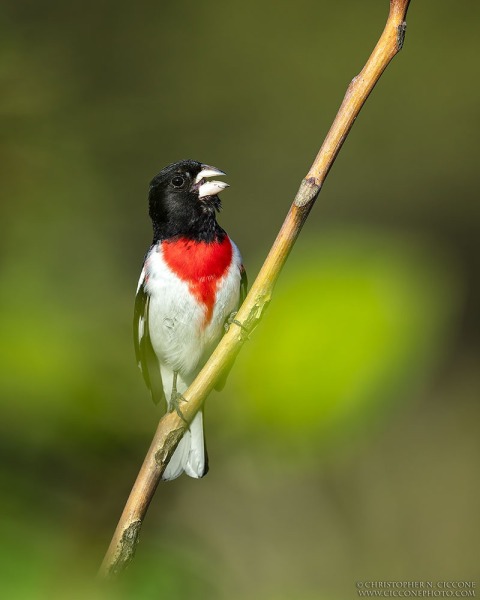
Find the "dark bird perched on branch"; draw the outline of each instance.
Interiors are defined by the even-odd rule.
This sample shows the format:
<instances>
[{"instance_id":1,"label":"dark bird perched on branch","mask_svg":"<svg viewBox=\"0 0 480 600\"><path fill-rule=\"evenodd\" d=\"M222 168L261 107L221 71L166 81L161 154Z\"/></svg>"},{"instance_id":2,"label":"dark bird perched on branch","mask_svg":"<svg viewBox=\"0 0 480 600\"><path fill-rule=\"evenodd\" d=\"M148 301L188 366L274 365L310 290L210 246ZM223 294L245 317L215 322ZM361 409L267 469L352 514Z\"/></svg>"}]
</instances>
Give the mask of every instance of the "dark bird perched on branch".
<instances>
[{"instance_id":1,"label":"dark bird perched on branch","mask_svg":"<svg viewBox=\"0 0 480 600\"><path fill-rule=\"evenodd\" d=\"M154 236L152 244L146 255L137 290L134 319L134 339L137 360L155 404L166 398L168 409L181 413L182 394L195 378L218 343L224 331L224 324L238 308L246 293L247 281L239 250L217 222L215 213L221 209L219 193L228 186L225 182L207 180L207 178L226 174L215 168L190 159L166 166L151 182L149 194L149 213L152 220ZM209 468L203 433L203 413L199 411L178 445L163 474L165 480L174 479L184 472L195 479L204 476Z\"/></svg>"}]
</instances>

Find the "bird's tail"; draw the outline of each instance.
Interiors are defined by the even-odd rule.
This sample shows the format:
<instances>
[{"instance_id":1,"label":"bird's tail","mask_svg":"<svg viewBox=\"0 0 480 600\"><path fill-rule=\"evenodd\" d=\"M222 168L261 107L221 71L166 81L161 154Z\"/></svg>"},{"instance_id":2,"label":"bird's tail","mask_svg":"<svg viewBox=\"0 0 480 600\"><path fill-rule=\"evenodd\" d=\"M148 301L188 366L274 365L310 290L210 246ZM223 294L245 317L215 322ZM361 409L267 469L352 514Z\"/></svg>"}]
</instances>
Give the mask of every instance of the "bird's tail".
<instances>
[{"instance_id":1,"label":"bird's tail","mask_svg":"<svg viewBox=\"0 0 480 600\"><path fill-rule=\"evenodd\" d=\"M174 452L162 476L162 480L173 480L184 472L191 477L196 478L202 478L208 471L208 458L204 439L203 416L201 409L195 416ZM170 398L173 380L173 372L162 367L162 378L164 386L166 398ZM179 377L177 379L177 391L181 394L187 389L188 384ZM167 401L168 406L170 410L170 402ZM181 411L181 401L179 407Z\"/></svg>"}]
</instances>

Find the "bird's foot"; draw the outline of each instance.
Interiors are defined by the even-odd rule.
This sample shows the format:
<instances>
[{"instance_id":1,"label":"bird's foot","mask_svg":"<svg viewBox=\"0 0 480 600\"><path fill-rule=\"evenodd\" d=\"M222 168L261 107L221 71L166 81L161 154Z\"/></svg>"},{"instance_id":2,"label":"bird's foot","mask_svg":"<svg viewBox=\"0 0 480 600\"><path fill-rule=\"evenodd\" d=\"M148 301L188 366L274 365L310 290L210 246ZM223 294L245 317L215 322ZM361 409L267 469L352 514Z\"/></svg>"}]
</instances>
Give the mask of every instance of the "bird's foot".
<instances>
[{"instance_id":1,"label":"bird's foot","mask_svg":"<svg viewBox=\"0 0 480 600\"><path fill-rule=\"evenodd\" d=\"M230 331L229 330L231 325L234 324L241 328L243 334L244 331L245 339L249 340L249 331L247 327L243 325L240 321L236 320L235 317L237 313L237 311L233 311L229 316L224 325L225 331L226 332Z\"/></svg>"},{"instance_id":2,"label":"bird's foot","mask_svg":"<svg viewBox=\"0 0 480 600\"><path fill-rule=\"evenodd\" d=\"M176 391L173 391L171 396L169 408L169 412L175 411L178 415L184 422L188 423L180 409L180 402L187 402L183 395Z\"/></svg>"}]
</instances>

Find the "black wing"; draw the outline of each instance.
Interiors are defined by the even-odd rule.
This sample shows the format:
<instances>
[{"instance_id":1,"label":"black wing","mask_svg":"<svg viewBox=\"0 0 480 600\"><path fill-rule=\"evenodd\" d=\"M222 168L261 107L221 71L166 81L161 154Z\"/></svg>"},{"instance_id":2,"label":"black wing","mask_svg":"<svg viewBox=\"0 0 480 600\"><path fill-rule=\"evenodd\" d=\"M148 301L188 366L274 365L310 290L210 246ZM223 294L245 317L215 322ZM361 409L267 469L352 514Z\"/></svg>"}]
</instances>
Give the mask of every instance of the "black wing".
<instances>
[{"instance_id":1,"label":"black wing","mask_svg":"<svg viewBox=\"0 0 480 600\"><path fill-rule=\"evenodd\" d=\"M133 330L135 351L137 363L141 371L146 384L151 393L153 402L156 404L165 399L159 364L158 360L151 343L149 328L149 311L150 295L144 290L144 283L142 279L138 289L135 302Z\"/></svg>"},{"instance_id":2,"label":"black wing","mask_svg":"<svg viewBox=\"0 0 480 600\"><path fill-rule=\"evenodd\" d=\"M248 281L246 271L243 265L242 264L240 270L241 274L240 293L239 303L239 307L242 305L246 297L248 290Z\"/></svg>"}]
</instances>

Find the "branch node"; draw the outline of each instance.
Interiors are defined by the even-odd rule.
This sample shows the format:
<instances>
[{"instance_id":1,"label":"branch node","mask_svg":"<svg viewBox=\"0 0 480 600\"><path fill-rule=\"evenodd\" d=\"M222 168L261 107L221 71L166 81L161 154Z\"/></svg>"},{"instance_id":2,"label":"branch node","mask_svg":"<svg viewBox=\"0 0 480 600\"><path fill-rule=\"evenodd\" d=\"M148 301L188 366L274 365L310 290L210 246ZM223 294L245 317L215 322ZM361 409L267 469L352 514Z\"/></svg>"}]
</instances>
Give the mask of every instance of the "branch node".
<instances>
[{"instance_id":1,"label":"branch node","mask_svg":"<svg viewBox=\"0 0 480 600\"><path fill-rule=\"evenodd\" d=\"M321 189L321 185L317 184L315 177L308 177L302 180L294 201L294 205L300 208L314 202L319 193Z\"/></svg>"},{"instance_id":2,"label":"branch node","mask_svg":"<svg viewBox=\"0 0 480 600\"><path fill-rule=\"evenodd\" d=\"M186 427L179 427L170 431L166 434L164 442L158 451L154 455L157 466L161 468L166 466L167 462L172 456L176 446L176 444L180 439L185 431ZM188 423L185 421L186 425Z\"/></svg>"},{"instance_id":3,"label":"branch node","mask_svg":"<svg viewBox=\"0 0 480 600\"><path fill-rule=\"evenodd\" d=\"M252 308L248 316L244 321L244 327L248 332L250 336L262 318L265 311L268 307L270 302L271 296L270 294L260 294L256 299L255 305Z\"/></svg>"},{"instance_id":4,"label":"branch node","mask_svg":"<svg viewBox=\"0 0 480 600\"><path fill-rule=\"evenodd\" d=\"M403 47L404 42L406 33L406 28L407 26L406 21L402 21L402 23L397 26L397 51L400 51Z\"/></svg>"},{"instance_id":5,"label":"branch node","mask_svg":"<svg viewBox=\"0 0 480 600\"><path fill-rule=\"evenodd\" d=\"M250 329L243 324L239 321L235 319L234 318L231 322L231 323L237 325L241 330L241 334L242 340L247 341L251 338L249 336L250 334Z\"/></svg>"},{"instance_id":6,"label":"branch node","mask_svg":"<svg viewBox=\"0 0 480 600\"><path fill-rule=\"evenodd\" d=\"M121 538L118 553L108 570L108 576L114 576L123 571L134 557L139 538L139 534L142 523L142 520L136 520L131 523L124 531Z\"/></svg>"}]
</instances>

